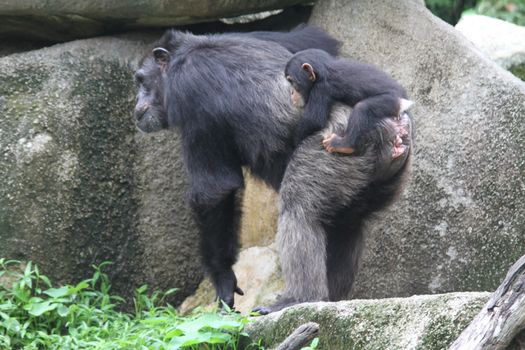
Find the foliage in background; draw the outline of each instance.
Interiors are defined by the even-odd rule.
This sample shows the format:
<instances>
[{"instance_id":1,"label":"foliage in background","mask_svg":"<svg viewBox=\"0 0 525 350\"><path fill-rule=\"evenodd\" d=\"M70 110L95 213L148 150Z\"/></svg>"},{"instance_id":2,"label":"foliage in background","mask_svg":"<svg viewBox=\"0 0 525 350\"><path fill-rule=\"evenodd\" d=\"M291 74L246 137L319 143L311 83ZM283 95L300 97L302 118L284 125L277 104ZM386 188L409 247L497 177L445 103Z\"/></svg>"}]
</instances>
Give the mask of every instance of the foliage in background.
<instances>
[{"instance_id":1,"label":"foliage in background","mask_svg":"<svg viewBox=\"0 0 525 350\"><path fill-rule=\"evenodd\" d=\"M525 81L525 64L520 64L522 65L517 65L510 68L510 72L522 80Z\"/></svg>"},{"instance_id":2,"label":"foliage in background","mask_svg":"<svg viewBox=\"0 0 525 350\"><path fill-rule=\"evenodd\" d=\"M426 7L435 15L452 25L455 25L459 20L462 14L465 10L473 8L476 4L477 0L425 0Z\"/></svg>"},{"instance_id":3,"label":"foliage in background","mask_svg":"<svg viewBox=\"0 0 525 350\"><path fill-rule=\"evenodd\" d=\"M172 306L164 304L164 298L175 290L164 293L155 292L148 297L146 285L137 289L134 298L135 312L131 314L118 311L118 307L123 304L124 299L109 294L110 286L108 278L101 270L108 262L94 267L95 271L93 277L77 284L53 287L50 280L39 272L38 268L29 262L24 268L19 262L0 259L0 349L140 349L196 349L216 350L223 349L234 350L239 349L239 342L248 343L246 349L264 349L260 344L251 343L243 330L249 319L229 310L222 314L200 312L188 317L180 317Z\"/></svg>"},{"instance_id":4,"label":"foliage in background","mask_svg":"<svg viewBox=\"0 0 525 350\"><path fill-rule=\"evenodd\" d=\"M475 13L497 18L519 25L525 25L525 1L521 0L501 0L497 1L493 0L483 0L478 2L477 7L473 10Z\"/></svg>"},{"instance_id":5,"label":"foliage in background","mask_svg":"<svg viewBox=\"0 0 525 350\"><path fill-rule=\"evenodd\" d=\"M437 16L454 26L459 20L463 13L474 13L497 18L520 25L525 25L525 0L425 0L426 6Z\"/></svg>"}]
</instances>

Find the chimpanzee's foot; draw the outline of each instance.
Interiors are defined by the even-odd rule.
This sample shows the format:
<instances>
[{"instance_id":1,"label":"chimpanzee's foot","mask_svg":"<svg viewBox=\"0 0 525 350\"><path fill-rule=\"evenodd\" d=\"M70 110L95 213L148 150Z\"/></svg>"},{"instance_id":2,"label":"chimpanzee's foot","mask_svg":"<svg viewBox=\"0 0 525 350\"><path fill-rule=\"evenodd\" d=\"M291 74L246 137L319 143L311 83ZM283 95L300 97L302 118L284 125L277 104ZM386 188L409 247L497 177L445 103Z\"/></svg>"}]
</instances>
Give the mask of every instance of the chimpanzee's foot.
<instances>
[{"instance_id":1,"label":"chimpanzee's foot","mask_svg":"<svg viewBox=\"0 0 525 350\"><path fill-rule=\"evenodd\" d=\"M346 145L344 145L344 141L343 138L335 134L332 134L322 142L325 149L330 153L332 153L351 154L355 152L355 149Z\"/></svg>"},{"instance_id":2,"label":"chimpanzee's foot","mask_svg":"<svg viewBox=\"0 0 525 350\"><path fill-rule=\"evenodd\" d=\"M403 141L400 135L396 135L396 140L394 141L392 155L392 159L395 159L401 156L405 153L406 149L406 147L403 143Z\"/></svg>"},{"instance_id":3,"label":"chimpanzee's foot","mask_svg":"<svg viewBox=\"0 0 525 350\"><path fill-rule=\"evenodd\" d=\"M270 313L275 312L290 306L297 304L301 303L300 302L293 298L289 297L282 297L284 298L279 298L275 303L269 306L256 306L252 311L252 312L256 312L262 315L266 315Z\"/></svg>"}]
</instances>

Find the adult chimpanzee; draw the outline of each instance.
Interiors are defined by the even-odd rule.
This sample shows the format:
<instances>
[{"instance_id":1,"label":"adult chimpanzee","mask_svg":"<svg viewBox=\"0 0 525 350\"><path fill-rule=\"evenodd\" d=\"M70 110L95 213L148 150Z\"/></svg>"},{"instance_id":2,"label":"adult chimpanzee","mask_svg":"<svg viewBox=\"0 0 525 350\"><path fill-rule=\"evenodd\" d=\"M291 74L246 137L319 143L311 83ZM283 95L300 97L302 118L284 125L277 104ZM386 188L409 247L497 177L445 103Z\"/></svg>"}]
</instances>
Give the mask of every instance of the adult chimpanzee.
<instances>
[{"instance_id":1,"label":"adult chimpanzee","mask_svg":"<svg viewBox=\"0 0 525 350\"><path fill-rule=\"evenodd\" d=\"M296 148L293 141L294 129L301 117L300 112L290 101L291 89L282 72L294 52L309 48L319 48L335 55L339 43L320 30L304 26L287 33L256 32L245 34L196 35L169 30L145 57L136 73L139 89L135 115L139 129L149 132L170 126L180 129L184 161L189 180L189 200L201 233L201 246L203 263L215 287L218 297L231 306L234 302L234 292L241 293L232 266L236 259L238 250L239 203L238 192L243 186L242 166L247 167L253 174L280 192L280 214L277 240L287 288L275 305L256 308L262 313L268 313L299 302L321 300L339 300L348 296L357 265L364 222L371 214L384 207L395 197L407 167L411 140L409 133L402 138L407 147L404 155L392 161L391 152L397 133L394 123L383 123L375 130L376 136L361 155L354 157L339 157L324 151L321 144L322 136L319 132L306 139ZM336 105L325 132L339 132L345 129L349 106ZM410 117L404 113L400 122L410 131Z\"/></svg>"}]
</instances>

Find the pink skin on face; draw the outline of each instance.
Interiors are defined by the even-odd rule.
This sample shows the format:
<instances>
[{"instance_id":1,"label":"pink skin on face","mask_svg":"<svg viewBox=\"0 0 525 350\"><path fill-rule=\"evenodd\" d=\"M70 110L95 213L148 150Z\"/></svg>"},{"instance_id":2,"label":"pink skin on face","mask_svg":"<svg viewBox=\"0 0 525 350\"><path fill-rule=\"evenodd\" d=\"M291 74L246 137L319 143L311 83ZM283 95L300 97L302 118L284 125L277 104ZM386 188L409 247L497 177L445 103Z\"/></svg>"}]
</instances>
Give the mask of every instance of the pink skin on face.
<instances>
[{"instance_id":1,"label":"pink skin on face","mask_svg":"<svg viewBox=\"0 0 525 350\"><path fill-rule=\"evenodd\" d=\"M295 107L296 106L298 105L301 98L301 96L297 90L293 89L292 90L292 103Z\"/></svg>"}]
</instances>

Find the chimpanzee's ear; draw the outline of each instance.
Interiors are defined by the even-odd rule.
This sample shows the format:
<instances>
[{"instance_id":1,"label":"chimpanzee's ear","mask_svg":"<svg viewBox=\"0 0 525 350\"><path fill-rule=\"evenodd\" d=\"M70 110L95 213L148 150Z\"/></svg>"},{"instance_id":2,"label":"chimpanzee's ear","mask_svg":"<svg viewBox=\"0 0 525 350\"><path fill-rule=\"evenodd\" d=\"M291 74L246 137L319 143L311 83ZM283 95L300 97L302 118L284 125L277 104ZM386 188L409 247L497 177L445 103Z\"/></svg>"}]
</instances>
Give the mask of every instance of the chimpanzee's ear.
<instances>
[{"instance_id":1,"label":"chimpanzee's ear","mask_svg":"<svg viewBox=\"0 0 525 350\"><path fill-rule=\"evenodd\" d=\"M153 49L153 54L156 62L161 68L165 68L169 62L170 58L170 54L168 50L162 47L158 47Z\"/></svg>"},{"instance_id":2,"label":"chimpanzee's ear","mask_svg":"<svg viewBox=\"0 0 525 350\"><path fill-rule=\"evenodd\" d=\"M313 68L311 64L307 63L303 63L301 67L302 67L303 70L307 71L309 76L308 77L310 81L315 82L316 80L316 75Z\"/></svg>"}]
</instances>

